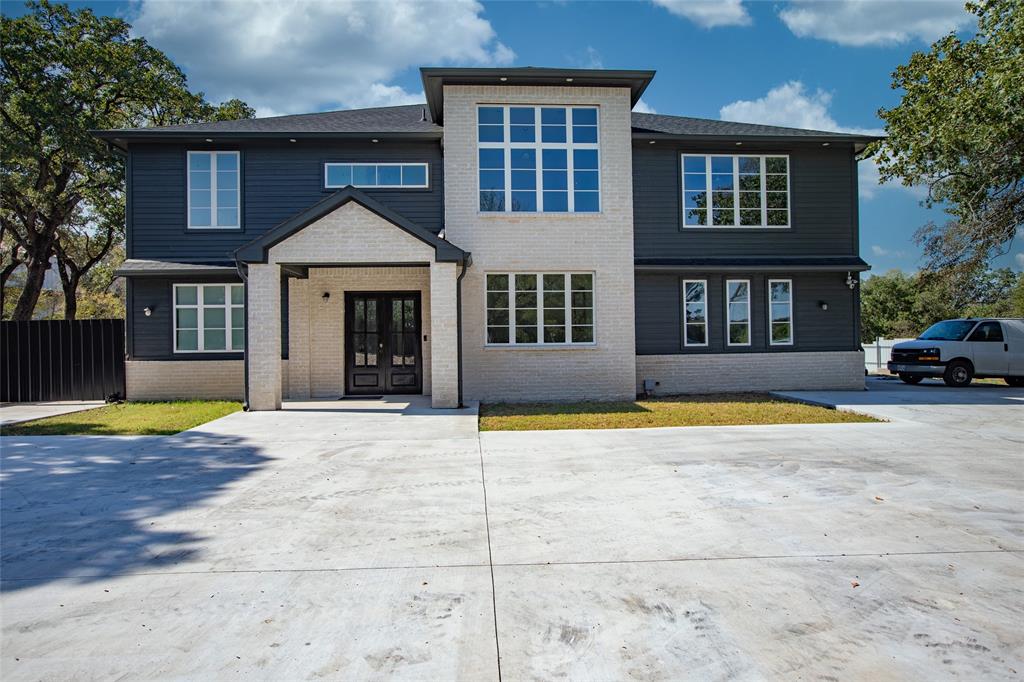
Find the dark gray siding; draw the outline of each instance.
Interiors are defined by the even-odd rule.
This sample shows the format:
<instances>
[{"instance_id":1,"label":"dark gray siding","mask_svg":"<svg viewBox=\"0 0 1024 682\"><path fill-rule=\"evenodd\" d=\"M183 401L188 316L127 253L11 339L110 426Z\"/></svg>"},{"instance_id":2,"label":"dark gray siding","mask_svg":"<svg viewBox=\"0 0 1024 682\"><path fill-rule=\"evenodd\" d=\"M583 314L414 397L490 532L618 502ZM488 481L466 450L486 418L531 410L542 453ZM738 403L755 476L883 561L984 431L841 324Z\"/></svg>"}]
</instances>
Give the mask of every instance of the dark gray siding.
<instances>
[{"instance_id":1,"label":"dark gray siding","mask_svg":"<svg viewBox=\"0 0 1024 682\"><path fill-rule=\"evenodd\" d=\"M710 146L659 141L653 145L641 141L633 146L634 236L636 257L754 256L765 255L810 256L858 255L856 205L857 200L856 173L852 148L846 146L794 145L787 147L743 146L741 153L735 146ZM682 153L713 153L788 154L790 158L791 227L787 229L681 228L681 207L682 197L680 158Z\"/></svg>"},{"instance_id":2,"label":"dark gray siding","mask_svg":"<svg viewBox=\"0 0 1024 682\"><path fill-rule=\"evenodd\" d=\"M175 279L167 278L129 278L128 283L128 296L127 353L130 360L176 360L239 359L244 356L241 352L173 354L173 284L178 283L236 283L241 281L239 277L207 276ZM282 280L282 358L288 358L288 292L284 277ZM145 307L151 307L152 314L148 318L144 312Z\"/></svg>"},{"instance_id":3,"label":"dark gray siding","mask_svg":"<svg viewBox=\"0 0 1024 682\"><path fill-rule=\"evenodd\" d=\"M248 143L242 146L214 144L207 147L225 150L241 149L242 163L242 231L186 230L186 152L196 146L149 144L134 145L130 148L131 200L129 258L228 258L233 250L322 199L334 190L324 190L324 163L330 161L391 161L426 162L430 164L430 185L429 189L365 190L371 196L422 227L437 232L443 227L443 167L440 146L438 142L342 142L300 141L296 143Z\"/></svg>"},{"instance_id":4,"label":"dark gray siding","mask_svg":"<svg viewBox=\"0 0 1024 682\"><path fill-rule=\"evenodd\" d=\"M855 350L860 348L855 313L857 305L856 296L845 284L846 273L791 273L695 273L683 275L669 274L637 274L635 283L636 352L641 355L691 353L821 351ZM681 283L683 279L705 279L708 283L709 346L705 347L684 347L682 342L681 315ZM725 283L726 279L749 279L751 283L751 347L730 347L725 345ZM792 279L794 304L794 344L790 346L772 346L768 345L767 282L770 278ZM821 300L828 304L828 311L820 309Z\"/></svg>"}]
</instances>

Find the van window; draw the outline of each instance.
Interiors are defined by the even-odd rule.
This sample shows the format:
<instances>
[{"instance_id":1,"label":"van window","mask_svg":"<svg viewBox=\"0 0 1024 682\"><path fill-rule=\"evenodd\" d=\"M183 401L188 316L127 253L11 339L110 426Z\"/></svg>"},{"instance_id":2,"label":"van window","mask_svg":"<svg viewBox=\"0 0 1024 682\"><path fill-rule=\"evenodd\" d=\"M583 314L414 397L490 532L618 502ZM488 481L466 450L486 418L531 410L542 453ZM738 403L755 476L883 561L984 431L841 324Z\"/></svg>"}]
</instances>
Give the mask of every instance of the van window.
<instances>
[{"instance_id":1,"label":"van window","mask_svg":"<svg viewBox=\"0 0 1024 682\"><path fill-rule=\"evenodd\" d=\"M981 323L971 334L967 341L974 342L1004 342L1001 326L998 322L990 321Z\"/></svg>"}]
</instances>

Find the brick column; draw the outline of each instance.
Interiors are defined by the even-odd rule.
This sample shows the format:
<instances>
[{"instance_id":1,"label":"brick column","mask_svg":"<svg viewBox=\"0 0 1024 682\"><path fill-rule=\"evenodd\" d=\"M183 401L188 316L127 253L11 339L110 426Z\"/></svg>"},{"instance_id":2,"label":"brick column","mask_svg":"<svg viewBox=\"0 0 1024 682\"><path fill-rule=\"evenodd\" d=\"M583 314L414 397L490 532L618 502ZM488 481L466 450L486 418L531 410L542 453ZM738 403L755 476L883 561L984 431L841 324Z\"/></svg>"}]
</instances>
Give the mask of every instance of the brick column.
<instances>
[{"instance_id":1,"label":"brick column","mask_svg":"<svg viewBox=\"0 0 1024 682\"><path fill-rule=\"evenodd\" d=\"M248 340L247 354L249 391L248 395L249 409L255 411L280 409L282 400L281 341L280 267L274 264L250 264L248 271L248 299L247 318Z\"/></svg>"},{"instance_id":2,"label":"brick column","mask_svg":"<svg viewBox=\"0 0 1024 682\"><path fill-rule=\"evenodd\" d=\"M458 406L458 354L456 285L457 265L453 263L442 263L432 262L430 266L430 297L431 375L432 406L436 408L452 408Z\"/></svg>"},{"instance_id":3,"label":"brick column","mask_svg":"<svg viewBox=\"0 0 1024 682\"><path fill-rule=\"evenodd\" d=\"M310 380L310 322L309 279L289 278L289 325L288 398L293 399L307 400L311 397Z\"/></svg>"}]
</instances>

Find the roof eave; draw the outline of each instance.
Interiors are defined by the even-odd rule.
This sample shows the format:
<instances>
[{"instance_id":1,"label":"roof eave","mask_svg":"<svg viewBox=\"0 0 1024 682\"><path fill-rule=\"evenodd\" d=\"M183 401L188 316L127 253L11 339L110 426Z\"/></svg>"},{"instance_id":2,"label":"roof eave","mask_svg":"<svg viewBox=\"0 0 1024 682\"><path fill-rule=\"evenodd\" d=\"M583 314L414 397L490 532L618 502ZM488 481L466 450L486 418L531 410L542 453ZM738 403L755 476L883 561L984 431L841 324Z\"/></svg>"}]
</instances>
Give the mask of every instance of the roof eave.
<instances>
[{"instance_id":1,"label":"roof eave","mask_svg":"<svg viewBox=\"0 0 1024 682\"><path fill-rule=\"evenodd\" d=\"M443 124L443 86L447 83L461 85L501 85L508 86L525 85L595 87L629 87L631 95L631 106L635 105L646 90L656 72L652 70L623 70L544 68L464 68L422 67L420 72L428 107L433 121L438 124Z\"/></svg>"},{"instance_id":2,"label":"roof eave","mask_svg":"<svg viewBox=\"0 0 1024 682\"><path fill-rule=\"evenodd\" d=\"M433 141L442 139L442 131L390 132L246 132L233 131L229 132L120 130L90 130L91 134L120 148L126 150L129 143L146 142L190 142L209 144L208 139L217 142L227 140L240 140L341 139L384 139Z\"/></svg>"}]
</instances>

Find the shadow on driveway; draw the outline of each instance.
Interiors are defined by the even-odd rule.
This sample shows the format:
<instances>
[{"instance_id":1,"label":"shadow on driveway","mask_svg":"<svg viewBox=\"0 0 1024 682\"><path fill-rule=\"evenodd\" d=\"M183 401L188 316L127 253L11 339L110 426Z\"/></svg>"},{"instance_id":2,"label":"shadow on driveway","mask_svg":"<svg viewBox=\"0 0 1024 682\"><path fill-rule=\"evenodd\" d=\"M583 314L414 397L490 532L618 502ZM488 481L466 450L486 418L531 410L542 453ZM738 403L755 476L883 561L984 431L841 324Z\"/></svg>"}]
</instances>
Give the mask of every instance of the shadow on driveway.
<instances>
[{"instance_id":1,"label":"shadow on driveway","mask_svg":"<svg viewBox=\"0 0 1024 682\"><path fill-rule=\"evenodd\" d=\"M174 437L4 437L0 442L0 546L2 574L0 590L8 592L68 577L90 582L122 573L142 571L198 558L203 537L187 531L161 529L156 521L160 516L203 503L233 484L256 473L271 460L257 448L237 437L190 431Z\"/></svg>"}]
</instances>

